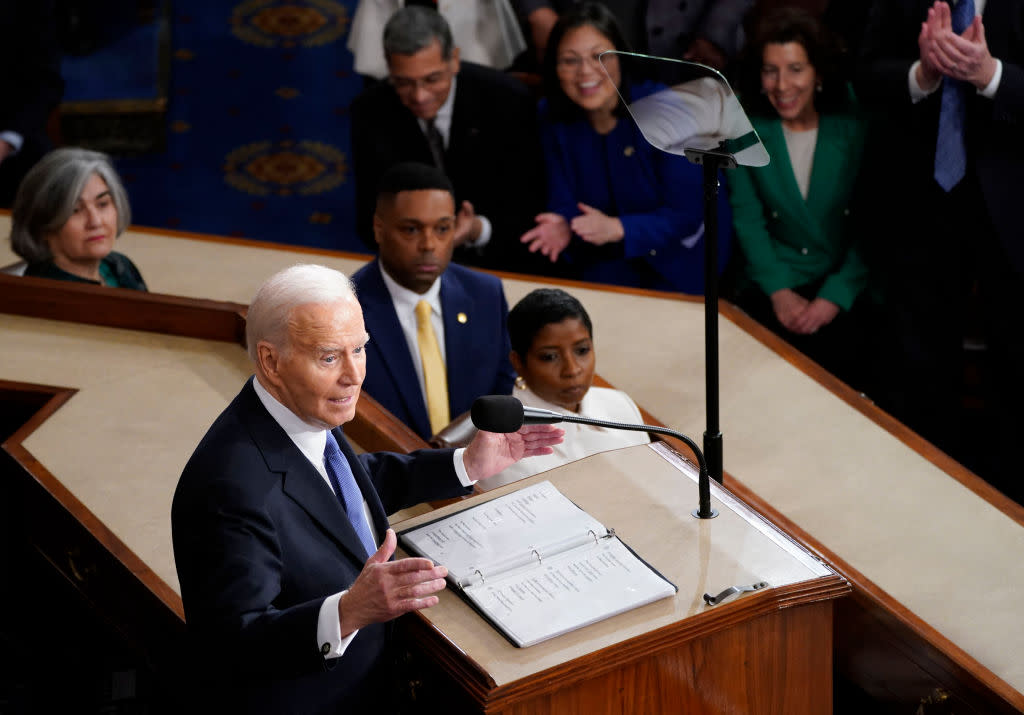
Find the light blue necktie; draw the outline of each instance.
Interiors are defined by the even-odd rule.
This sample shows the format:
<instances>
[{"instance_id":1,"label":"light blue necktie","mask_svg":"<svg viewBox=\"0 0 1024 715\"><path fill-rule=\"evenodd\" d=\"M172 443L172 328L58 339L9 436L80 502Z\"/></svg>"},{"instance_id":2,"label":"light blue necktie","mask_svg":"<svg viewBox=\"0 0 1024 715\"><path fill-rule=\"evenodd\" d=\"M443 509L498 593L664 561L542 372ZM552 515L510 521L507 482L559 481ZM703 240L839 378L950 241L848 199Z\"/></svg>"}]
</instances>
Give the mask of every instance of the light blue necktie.
<instances>
[{"instance_id":1,"label":"light blue necktie","mask_svg":"<svg viewBox=\"0 0 1024 715\"><path fill-rule=\"evenodd\" d=\"M945 77L943 83L934 169L934 178L943 189L948 192L962 180L966 172L967 159L965 141L965 123L968 83ZM960 35L969 26L975 14L974 0L958 0L951 4L951 15L953 31Z\"/></svg>"},{"instance_id":2,"label":"light blue necktie","mask_svg":"<svg viewBox=\"0 0 1024 715\"><path fill-rule=\"evenodd\" d=\"M326 470L334 483L339 500L366 552L367 557L376 552L376 547L363 511L363 497L347 460L341 451L333 434L327 431L324 455Z\"/></svg>"}]
</instances>

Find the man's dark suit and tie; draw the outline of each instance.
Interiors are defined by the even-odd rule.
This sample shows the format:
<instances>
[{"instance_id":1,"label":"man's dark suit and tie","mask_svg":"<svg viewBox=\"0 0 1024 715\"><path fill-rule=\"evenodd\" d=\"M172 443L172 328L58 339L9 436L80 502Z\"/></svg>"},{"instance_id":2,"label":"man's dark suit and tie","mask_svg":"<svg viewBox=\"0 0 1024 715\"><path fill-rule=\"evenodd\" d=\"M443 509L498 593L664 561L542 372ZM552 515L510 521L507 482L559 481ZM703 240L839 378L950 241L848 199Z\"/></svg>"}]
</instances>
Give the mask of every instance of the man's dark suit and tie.
<instances>
[{"instance_id":1,"label":"man's dark suit and tie","mask_svg":"<svg viewBox=\"0 0 1024 715\"><path fill-rule=\"evenodd\" d=\"M379 180L385 171L399 162L421 162L439 167L454 184L460 217L455 239L457 262L509 270L546 270L544 264L519 243L519 236L533 225L535 215L544 209L543 162L537 130L535 102L525 86L516 79L492 69L459 60L458 48L452 45L451 33L443 17L434 10L410 5L396 12L385 27L384 42L390 78L365 90L352 104L351 134L356 192L357 234L372 247L372 223Z\"/></svg>"},{"instance_id":2,"label":"man's dark suit and tie","mask_svg":"<svg viewBox=\"0 0 1024 715\"><path fill-rule=\"evenodd\" d=\"M291 713L365 712L388 707L391 690L383 689L390 620L403 613L435 605L447 571L425 559L390 560L396 544L385 514L423 500L465 494L471 484L526 456L550 452L549 445L561 440L559 431L528 429L509 437L487 433L464 450L429 450L409 454L354 454L339 426L353 418L365 370L366 329L349 281L340 273L320 266L295 266L270 278L258 292L247 315L247 341L257 372L210 428L185 467L174 496L172 514L174 552L188 627L195 640L194 665L206 677L198 686L197 710L206 705L214 712Z\"/></svg>"},{"instance_id":3,"label":"man's dark suit and tie","mask_svg":"<svg viewBox=\"0 0 1024 715\"><path fill-rule=\"evenodd\" d=\"M450 183L437 169L423 164L398 164L384 175L373 225L380 257L352 275L371 340L367 357L366 392L426 440L470 408L474 400L483 394L510 394L515 376L509 358L510 348L506 322L508 309L501 283L498 278L450 263L456 211ZM415 306L425 299L430 303L432 321L443 345L442 376L448 394L440 414L431 411L429 377L422 364L424 359L416 328Z\"/></svg>"},{"instance_id":4,"label":"man's dark suit and tie","mask_svg":"<svg viewBox=\"0 0 1024 715\"><path fill-rule=\"evenodd\" d=\"M1021 428L1020 405L1024 397L1024 334L1019 328L1024 309L1024 233L1021 229L1019 194L1024 181L1024 0L960 0L950 4L928 0L878 0L873 4L864 36L855 87L859 98L883 117L869 143L864 170L877 223L864 228L870 237L872 268L888 278L885 284L895 343L891 350L896 367L893 412L953 455L983 453L976 470L1010 495L1024 499L1015 454ZM963 441L964 426L958 420L963 380L963 347L967 306L976 299L987 345L992 391L985 396L990 417L981 445L973 446ZM955 116L946 130L943 105L957 85L963 112L960 131ZM964 162L956 157L962 140Z\"/></svg>"}]
</instances>

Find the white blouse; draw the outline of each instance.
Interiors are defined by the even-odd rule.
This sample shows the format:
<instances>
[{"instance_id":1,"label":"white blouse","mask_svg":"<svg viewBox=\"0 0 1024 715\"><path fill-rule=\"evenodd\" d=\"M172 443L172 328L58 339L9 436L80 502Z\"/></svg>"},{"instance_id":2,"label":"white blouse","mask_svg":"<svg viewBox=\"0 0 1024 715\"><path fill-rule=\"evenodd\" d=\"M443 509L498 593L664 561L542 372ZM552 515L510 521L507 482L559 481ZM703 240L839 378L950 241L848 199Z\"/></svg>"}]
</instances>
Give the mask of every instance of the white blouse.
<instances>
[{"instance_id":1,"label":"white blouse","mask_svg":"<svg viewBox=\"0 0 1024 715\"><path fill-rule=\"evenodd\" d=\"M642 432L619 430L568 422L557 425L565 431L564 442L554 446L552 454L525 458L494 476L477 483L482 490L493 489L596 453L650 442L648 433ZM608 421L635 423L643 423L639 409L630 397L622 391L599 387L591 387L581 402L579 416ZM524 405L564 413L565 409L544 400L528 389L516 389L513 393Z\"/></svg>"}]
</instances>

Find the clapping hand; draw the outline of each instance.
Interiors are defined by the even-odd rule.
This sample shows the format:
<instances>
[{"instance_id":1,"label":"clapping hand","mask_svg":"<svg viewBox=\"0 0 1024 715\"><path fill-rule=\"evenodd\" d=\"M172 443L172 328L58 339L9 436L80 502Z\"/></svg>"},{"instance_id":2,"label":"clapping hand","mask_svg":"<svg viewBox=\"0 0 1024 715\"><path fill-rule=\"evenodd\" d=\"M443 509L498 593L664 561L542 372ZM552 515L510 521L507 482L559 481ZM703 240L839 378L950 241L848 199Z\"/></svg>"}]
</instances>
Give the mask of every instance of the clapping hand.
<instances>
[{"instance_id":1,"label":"clapping hand","mask_svg":"<svg viewBox=\"0 0 1024 715\"><path fill-rule=\"evenodd\" d=\"M609 216L597 209L583 203L578 203L578 208L582 213L573 219L570 225L573 232L580 236L582 240L595 245L601 245L622 240L624 236L624 228L619 218Z\"/></svg>"},{"instance_id":2,"label":"clapping hand","mask_svg":"<svg viewBox=\"0 0 1024 715\"><path fill-rule=\"evenodd\" d=\"M918 82L924 86L933 86L941 75L967 82L980 89L988 85L996 71L996 62L988 49L983 22L980 16L975 16L962 34L958 35L953 31L950 7L944 2L937 2L929 9L927 20L923 23L919 41L921 53L921 71L926 82Z\"/></svg>"},{"instance_id":3,"label":"clapping hand","mask_svg":"<svg viewBox=\"0 0 1024 715\"><path fill-rule=\"evenodd\" d=\"M529 252L538 252L555 262L568 245L571 237L568 224L561 215L551 212L540 213L535 219L537 226L523 234L520 241L529 245Z\"/></svg>"},{"instance_id":4,"label":"clapping hand","mask_svg":"<svg viewBox=\"0 0 1024 715\"><path fill-rule=\"evenodd\" d=\"M460 246L466 243L474 243L479 237L482 231L482 223L476 215L473 205L468 201L464 200L461 205L457 214L456 219L454 235L454 246Z\"/></svg>"}]
</instances>

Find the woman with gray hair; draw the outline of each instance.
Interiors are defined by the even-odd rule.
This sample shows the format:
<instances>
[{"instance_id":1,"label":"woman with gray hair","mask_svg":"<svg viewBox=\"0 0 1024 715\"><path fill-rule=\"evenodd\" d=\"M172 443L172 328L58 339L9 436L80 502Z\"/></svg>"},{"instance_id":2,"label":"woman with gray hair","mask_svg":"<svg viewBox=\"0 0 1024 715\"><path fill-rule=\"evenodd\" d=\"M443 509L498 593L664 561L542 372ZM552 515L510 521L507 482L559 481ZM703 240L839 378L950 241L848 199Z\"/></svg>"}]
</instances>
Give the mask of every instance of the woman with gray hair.
<instances>
[{"instance_id":1,"label":"woman with gray hair","mask_svg":"<svg viewBox=\"0 0 1024 715\"><path fill-rule=\"evenodd\" d=\"M65 147L50 152L32 168L20 185L12 210L11 246L28 263L25 275L127 288L146 291L146 286L136 266L125 256L113 251L114 242L130 222L130 211L126 192L107 155L79 148Z\"/></svg>"}]
</instances>

